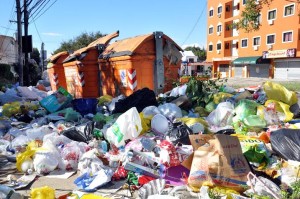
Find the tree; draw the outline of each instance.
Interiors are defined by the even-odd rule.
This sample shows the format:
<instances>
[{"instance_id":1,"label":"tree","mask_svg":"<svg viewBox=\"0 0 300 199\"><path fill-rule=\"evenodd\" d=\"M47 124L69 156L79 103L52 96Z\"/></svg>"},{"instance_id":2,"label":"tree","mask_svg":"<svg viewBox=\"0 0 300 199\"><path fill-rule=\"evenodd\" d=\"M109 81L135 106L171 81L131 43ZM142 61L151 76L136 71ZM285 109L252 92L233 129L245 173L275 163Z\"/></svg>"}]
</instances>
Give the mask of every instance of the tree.
<instances>
[{"instance_id":1,"label":"tree","mask_svg":"<svg viewBox=\"0 0 300 199\"><path fill-rule=\"evenodd\" d=\"M241 16L241 20L238 22L237 23L233 23L233 27L235 27L238 29L243 29L247 32L255 31L259 30L260 26L259 17L260 17L260 13L263 7L265 6L269 6L274 0L258 0L260 1L254 0L247 0L246 2L245 9L242 13ZM285 0L283 1L299 3L300 1L298 0Z\"/></svg>"},{"instance_id":2,"label":"tree","mask_svg":"<svg viewBox=\"0 0 300 199\"><path fill-rule=\"evenodd\" d=\"M37 64L39 64L41 60L40 57L40 53L38 49L37 48L33 48L33 50L30 54L30 58L35 60Z\"/></svg>"},{"instance_id":3,"label":"tree","mask_svg":"<svg viewBox=\"0 0 300 199\"><path fill-rule=\"evenodd\" d=\"M206 49L205 51L204 46L201 50L200 47L190 46L188 47L187 47L183 50L188 51L192 51L195 55L196 56L197 56L199 60L206 60Z\"/></svg>"},{"instance_id":4,"label":"tree","mask_svg":"<svg viewBox=\"0 0 300 199\"><path fill-rule=\"evenodd\" d=\"M71 39L68 41L64 41L59 45L61 46L52 53L55 54L64 51L70 51L72 52L81 48L85 47L92 42L101 37L106 36L99 31L98 32L92 33L83 32L78 36L73 39Z\"/></svg>"}]
</instances>

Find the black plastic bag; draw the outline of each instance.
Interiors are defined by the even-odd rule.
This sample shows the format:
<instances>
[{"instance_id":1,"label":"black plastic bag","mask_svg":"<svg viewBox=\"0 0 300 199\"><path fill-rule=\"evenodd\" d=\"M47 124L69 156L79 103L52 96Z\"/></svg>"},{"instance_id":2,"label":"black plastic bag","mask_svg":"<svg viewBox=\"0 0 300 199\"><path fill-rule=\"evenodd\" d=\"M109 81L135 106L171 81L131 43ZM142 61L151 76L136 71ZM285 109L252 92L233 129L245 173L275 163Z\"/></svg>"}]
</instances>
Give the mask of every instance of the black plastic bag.
<instances>
[{"instance_id":1,"label":"black plastic bag","mask_svg":"<svg viewBox=\"0 0 300 199\"><path fill-rule=\"evenodd\" d=\"M116 102L115 105L115 109L111 112L114 113L123 113L130 109L130 108L135 107L137 108L138 112L141 112L145 107L152 106L158 106L158 101L157 103L156 97L154 91L153 91L148 88L144 88L134 92L134 93L127 97Z\"/></svg>"},{"instance_id":2,"label":"black plastic bag","mask_svg":"<svg viewBox=\"0 0 300 199\"><path fill-rule=\"evenodd\" d=\"M70 128L63 131L62 132L63 135L75 141L88 143L92 138L93 140L93 135L94 123L91 121L90 121Z\"/></svg>"},{"instance_id":3,"label":"black plastic bag","mask_svg":"<svg viewBox=\"0 0 300 199\"><path fill-rule=\"evenodd\" d=\"M191 143L189 137L190 134L193 134L193 132L187 125L182 122L172 123L173 126L171 130L169 131L167 135L168 135L171 142L175 145L179 143L186 145L190 145Z\"/></svg>"},{"instance_id":4,"label":"black plastic bag","mask_svg":"<svg viewBox=\"0 0 300 199\"><path fill-rule=\"evenodd\" d=\"M273 151L275 152L281 157L286 160L291 160L300 161L300 152L299 154L300 148L300 130L298 129L282 129L275 131L271 132L271 134L270 139Z\"/></svg>"}]
</instances>

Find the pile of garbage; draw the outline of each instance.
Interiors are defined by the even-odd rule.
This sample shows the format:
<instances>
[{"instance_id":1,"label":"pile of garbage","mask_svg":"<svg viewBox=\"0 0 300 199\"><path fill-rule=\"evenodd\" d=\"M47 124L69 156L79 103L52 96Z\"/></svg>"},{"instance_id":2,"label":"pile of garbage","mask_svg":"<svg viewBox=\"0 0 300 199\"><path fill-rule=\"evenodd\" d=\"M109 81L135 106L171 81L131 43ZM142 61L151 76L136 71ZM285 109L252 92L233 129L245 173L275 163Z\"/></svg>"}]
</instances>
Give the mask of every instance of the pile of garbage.
<instances>
[{"instance_id":1,"label":"pile of garbage","mask_svg":"<svg viewBox=\"0 0 300 199\"><path fill-rule=\"evenodd\" d=\"M74 182L79 190L89 194L90 198L97 198L91 193L99 190L109 182L124 180L123 189L130 189L132 197L147 198L295 198L300 198L300 127L298 99L296 93L288 90L280 84L268 81L261 85L236 90L225 86L210 93L210 98L203 103L195 103L199 98L191 97L191 89L185 84L175 88L167 94L155 95L154 91L147 88L141 89L126 97L122 95L115 97L105 95L95 99L75 99L61 86L55 93L41 84L34 87L15 86L0 93L0 152L2 157L6 157L8 161L15 162L18 171L26 175L48 175L57 170L65 172L75 171L79 174ZM9 175L7 185L0 185L0 198L5 198L14 193L16 198L22 198L14 189L19 182L14 175ZM55 190L49 187L31 190L31 198L55 198ZM75 191L64 198L75 198Z\"/></svg>"}]
</instances>

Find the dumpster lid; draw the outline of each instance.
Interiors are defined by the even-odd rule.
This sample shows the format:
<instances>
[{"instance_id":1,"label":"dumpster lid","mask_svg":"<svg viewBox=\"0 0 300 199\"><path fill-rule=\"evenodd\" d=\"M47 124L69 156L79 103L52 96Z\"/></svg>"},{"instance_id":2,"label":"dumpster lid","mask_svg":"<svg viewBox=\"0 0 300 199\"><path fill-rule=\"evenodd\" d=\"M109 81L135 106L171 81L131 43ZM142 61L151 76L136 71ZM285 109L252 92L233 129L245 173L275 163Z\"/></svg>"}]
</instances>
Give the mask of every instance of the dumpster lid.
<instances>
[{"instance_id":1,"label":"dumpster lid","mask_svg":"<svg viewBox=\"0 0 300 199\"><path fill-rule=\"evenodd\" d=\"M51 56L48 60L49 62L53 63L54 62L60 57L64 55L68 55L68 52L67 51L64 51L60 52Z\"/></svg>"},{"instance_id":2,"label":"dumpster lid","mask_svg":"<svg viewBox=\"0 0 300 199\"><path fill-rule=\"evenodd\" d=\"M116 32L109 34L103 37L101 37L96 40L92 42L87 46L83 48L77 50L66 58L63 62L65 62L64 63L72 60L84 53L91 49L98 47L96 46L102 44L106 46L107 46L111 39L112 39L119 36L119 31L116 31Z\"/></svg>"},{"instance_id":3,"label":"dumpster lid","mask_svg":"<svg viewBox=\"0 0 300 199\"><path fill-rule=\"evenodd\" d=\"M146 34L124 39L123 40L119 40L109 45L99 57L100 59L103 58L108 58L122 56L128 56L132 55L139 46L146 41L150 39L153 39L154 35L153 33L149 34ZM164 33L163 38L166 40L170 41L175 44L176 48L178 48L179 51L183 51L183 49L178 45L170 38L166 35Z\"/></svg>"}]
</instances>

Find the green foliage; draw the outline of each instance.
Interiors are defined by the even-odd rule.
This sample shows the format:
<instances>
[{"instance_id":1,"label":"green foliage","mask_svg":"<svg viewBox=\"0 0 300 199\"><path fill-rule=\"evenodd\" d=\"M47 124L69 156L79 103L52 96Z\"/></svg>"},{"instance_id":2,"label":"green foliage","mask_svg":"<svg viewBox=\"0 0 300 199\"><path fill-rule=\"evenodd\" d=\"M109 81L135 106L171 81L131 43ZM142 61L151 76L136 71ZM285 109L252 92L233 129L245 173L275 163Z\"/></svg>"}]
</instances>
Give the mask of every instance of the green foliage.
<instances>
[{"instance_id":1,"label":"green foliage","mask_svg":"<svg viewBox=\"0 0 300 199\"><path fill-rule=\"evenodd\" d=\"M222 195L221 195L215 191L211 189L208 190L208 195L210 199L221 199L222 197Z\"/></svg>"},{"instance_id":2,"label":"green foliage","mask_svg":"<svg viewBox=\"0 0 300 199\"><path fill-rule=\"evenodd\" d=\"M191 99L194 107L199 106L204 107L213 99L213 95L218 92L219 92L219 90L224 84L227 80L228 79L219 79L221 78L216 79L200 80L196 78L198 77L191 77L188 82L187 84L187 88L186 92L187 96Z\"/></svg>"},{"instance_id":3,"label":"green foliage","mask_svg":"<svg viewBox=\"0 0 300 199\"><path fill-rule=\"evenodd\" d=\"M78 36L73 39L71 39L68 41L64 41L59 45L61 46L52 53L55 54L64 51L74 51L87 46L89 44L99 38L105 36L99 30L98 32L92 33L83 32Z\"/></svg>"},{"instance_id":4,"label":"green foliage","mask_svg":"<svg viewBox=\"0 0 300 199\"><path fill-rule=\"evenodd\" d=\"M260 13L263 7L266 6L270 5L273 0L261 0L257 2L256 0L247 0L246 2L245 9L242 13L241 15L241 19L239 22L235 23L233 23L233 27L235 27L238 29L244 29L246 33L247 32L255 31L259 30L260 26L261 25L259 21Z\"/></svg>"},{"instance_id":5,"label":"green foliage","mask_svg":"<svg viewBox=\"0 0 300 199\"><path fill-rule=\"evenodd\" d=\"M30 58L35 60L38 65L41 61L40 57L40 53L38 49L37 48L33 48L33 50L30 54Z\"/></svg>"},{"instance_id":6,"label":"green foliage","mask_svg":"<svg viewBox=\"0 0 300 199\"><path fill-rule=\"evenodd\" d=\"M281 193L282 199L299 199L300 197L300 180L299 180L295 181L295 182L291 184L291 194L286 190L282 190Z\"/></svg>"},{"instance_id":7,"label":"green foliage","mask_svg":"<svg viewBox=\"0 0 300 199\"><path fill-rule=\"evenodd\" d=\"M10 65L6 64L0 64L0 76L4 78L10 80L8 79L12 79L14 78L12 73L10 71Z\"/></svg>"},{"instance_id":8,"label":"green foliage","mask_svg":"<svg viewBox=\"0 0 300 199\"><path fill-rule=\"evenodd\" d=\"M206 49L205 51L204 46L201 50L200 47L194 47L188 46L190 47L187 47L183 50L188 51L192 51L195 55L196 56L197 56L199 60L206 60Z\"/></svg>"}]
</instances>

